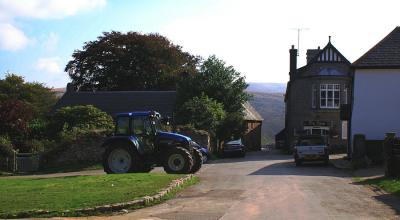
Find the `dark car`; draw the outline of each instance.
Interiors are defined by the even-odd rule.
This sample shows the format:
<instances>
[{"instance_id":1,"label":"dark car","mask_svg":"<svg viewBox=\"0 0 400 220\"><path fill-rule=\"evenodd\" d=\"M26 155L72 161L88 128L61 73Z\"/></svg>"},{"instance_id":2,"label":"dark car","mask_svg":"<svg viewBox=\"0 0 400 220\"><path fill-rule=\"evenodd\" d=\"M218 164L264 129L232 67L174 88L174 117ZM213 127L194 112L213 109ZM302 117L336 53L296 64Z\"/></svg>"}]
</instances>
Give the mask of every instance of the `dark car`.
<instances>
[{"instance_id":1,"label":"dark car","mask_svg":"<svg viewBox=\"0 0 400 220\"><path fill-rule=\"evenodd\" d=\"M221 151L221 156L225 156L236 155L242 157L244 157L246 153L246 149L241 140L242 139L237 139L239 140L235 140L229 141L224 144L223 145Z\"/></svg>"}]
</instances>

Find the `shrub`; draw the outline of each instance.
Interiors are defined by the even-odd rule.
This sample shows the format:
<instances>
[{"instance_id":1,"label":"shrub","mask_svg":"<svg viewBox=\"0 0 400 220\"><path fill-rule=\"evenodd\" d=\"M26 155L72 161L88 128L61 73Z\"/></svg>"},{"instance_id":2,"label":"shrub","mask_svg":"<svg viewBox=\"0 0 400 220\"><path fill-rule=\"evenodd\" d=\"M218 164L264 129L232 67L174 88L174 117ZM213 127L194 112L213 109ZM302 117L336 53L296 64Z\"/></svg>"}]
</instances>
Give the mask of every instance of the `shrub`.
<instances>
[{"instance_id":1,"label":"shrub","mask_svg":"<svg viewBox=\"0 0 400 220\"><path fill-rule=\"evenodd\" d=\"M0 156L6 157L8 156L12 156L13 154L13 146L8 136L0 136Z\"/></svg>"},{"instance_id":2,"label":"shrub","mask_svg":"<svg viewBox=\"0 0 400 220\"><path fill-rule=\"evenodd\" d=\"M0 102L0 134L7 135L13 139L17 139L25 136L29 132L28 123L33 117L32 109L25 103L21 101L17 100L8 100Z\"/></svg>"},{"instance_id":3,"label":"shrub","mask_svg":"<svg viewBox=\"0 0 400 220\"><path fill-rule=\"evenodd\" d=\"M112 131L114 125L112 117L106 113L95 107L91 105L84 106L80 106L64 107L56 111L56 112L51 118L49 127L53 134L57 134L63 131L70 131L75 129L80 130L91 130L96 129L103 130Z\"/></svg>"},{"instance_id":4,"label":"shrub","mask_svg":"<svg viewBox=\"0 0 400 220\"><path fill-rule=\"evenodd\" d=\"M49 122L46 120L42 118L35 118L29 122L27 126L30 131L30 138L37 139L45 139L47 136L48 138L48 130Z\"/></svg>"}]
</instances>

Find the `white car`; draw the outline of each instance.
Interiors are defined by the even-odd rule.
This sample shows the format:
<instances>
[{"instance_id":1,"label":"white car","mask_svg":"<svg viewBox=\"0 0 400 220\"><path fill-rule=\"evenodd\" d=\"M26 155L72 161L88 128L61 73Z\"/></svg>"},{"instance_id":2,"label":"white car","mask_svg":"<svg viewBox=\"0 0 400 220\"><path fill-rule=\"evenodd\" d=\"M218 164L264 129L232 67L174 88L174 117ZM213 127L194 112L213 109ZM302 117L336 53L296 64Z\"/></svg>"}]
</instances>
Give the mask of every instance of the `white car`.
<instances>
[{"instance_id":1,"label":"white car","mask_svg":"<svg viewBox=\"0 0 400 220\"><path fill-rule=\"evenodd\" d=\"M306 136L300 137L297 143L294 148L294 158L296 165L297 166L301 165L304 161L322 161L327 165L329 162L329 154L328 145L326 139L327 138L322 136L308 135L310 136Z\"/></svg>"}]
</instances>

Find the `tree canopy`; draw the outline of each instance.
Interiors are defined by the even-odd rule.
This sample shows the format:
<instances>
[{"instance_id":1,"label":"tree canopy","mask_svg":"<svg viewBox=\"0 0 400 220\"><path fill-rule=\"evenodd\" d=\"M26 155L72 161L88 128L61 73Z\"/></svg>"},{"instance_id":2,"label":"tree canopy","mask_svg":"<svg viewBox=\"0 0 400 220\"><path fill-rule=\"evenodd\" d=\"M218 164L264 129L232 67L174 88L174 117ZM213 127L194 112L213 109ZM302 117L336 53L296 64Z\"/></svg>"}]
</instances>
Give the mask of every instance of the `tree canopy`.
<instances>
[{"instance_id":1,"label":"tree canopy","mask_svg":"<svg viewBox=\"0 0 400 220\"><path fill-rule=\"evenodd\" d=\"M73 59L68 63L65 69L68 73L72 80L73 85L81 90L111 90L115 91L128 90L174 90L176 87L176 83L181 74L190 74L196 71L196 66L199 59L182 50L180 46L172 44L168 39L158 34L142 34L135 32L122 33L113 31L114 32L105 32L94 41L86 42L82 50L77 50L72 54Z\"/></svg>"},{"instance_id":2,"label":"tree canopy","mask_svg":"<svg viewBox=\"0 0 400 220\"><path fill-rule=\"evenodd\" d=\"M178 90L178 106L182 105L187 101L196 96L202 93L222 104L226 112L242 112L244 103L249 99L249 95L245 91L248 85L246 83L244 77L231 66L227 66L225 62L213 56L211 56L203 62L198 73L186 76L187 77L181 79L178 85L177 92Z\"/></svg>"},{"instance_id":3,"label":"tree canopy","mask_svg":"<svg viewBox=\"0 0 400 220\"><path fill-rule=\"evenodd\" d=\"M184 104L179 110L178 114L180 120L181 118L180 124L192 124L195 128L205 130L209 132L215 132L220 123L224 120L225 116L225 112L223 108L223 105L208 97L204 95L194 97L188 101L184 103Z\"/></svg>"},{"instance_id":4,"label":"tree canopy","mask_svg":"<svg viewBox=\"0 0 400 220\"><path fill-rule=\"evenodd\" d=\"M245 91L247 85L243 76L231 66L227 66L225 62L213 56L211 56L202 63L197 74L188 75L179 81L177 91L178 95L177 106L178 111L183 113L177 114L178 122L183 122L194 125L197 129L204 129L202 125L210 124L208 120L214 120L215 125L207 129L216 135L221 140L229 139L232 135L236 137L243 133L245 128L244 125L243 105L250 97ZM211 112L207 112L208 108L199 107L195 108L194 105L205 106L221 106L225 117L212 118ZM191 112L202 116L198 117L187 114L183 111ZM196 109L196 111L189 111L192 109ZM212 100L212 105L208 100ZM208 114L209 118L204 116ZM202 94L200 98L197 97Z\"/></svg>"},{"instance_id":5,"label":"tree canopy","mask_svg":"<svg viewBox=\"0 0 400 220\"><path fill-rule=\"evenodd\" d=\"M25 82L23 77L13 74L7 74L5 78L0 81L0 103L9 100L18 100L24 103L33 110L31 110L34 116L42 116L49 112L57 100L55 95L50 88L45 87L43 84L34 82L35 83Z\"/></svg>"}]
</instances>

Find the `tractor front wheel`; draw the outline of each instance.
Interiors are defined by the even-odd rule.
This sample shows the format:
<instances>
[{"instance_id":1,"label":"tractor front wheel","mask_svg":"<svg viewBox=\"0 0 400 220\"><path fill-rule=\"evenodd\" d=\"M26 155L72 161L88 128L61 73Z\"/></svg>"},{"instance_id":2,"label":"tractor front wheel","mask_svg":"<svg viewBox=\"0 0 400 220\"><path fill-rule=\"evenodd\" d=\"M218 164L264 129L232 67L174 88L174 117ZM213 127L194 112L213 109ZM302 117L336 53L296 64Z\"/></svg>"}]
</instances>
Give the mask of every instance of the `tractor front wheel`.
<instances>
[{"instance_id":1,"label":"tractor front wheel","mask_svg":"<svg viewBox=\"0 0 400 220\"><path fill-rule=\"evenodd\" d=\"M199 149L195 148L193 150L193 157L194 163L191 170L191 173L195 173L200 170L201 166L202 168L203 160L203 156Z\"/></svg>"},{"instance_id":2,"label":"tractor front wheel","mask_svg":"<svg viewBox=\"0 0 400 220\"><path fill-rule=\"evenodd\" d=\"M164 163L163 165L164 169L167 173L174 174L186 174L190 173L191 170L193 165L193 159L189 151L184 148L180 147L174 147L167 151L164 159Z\"/></svg>"}]
</instances>

